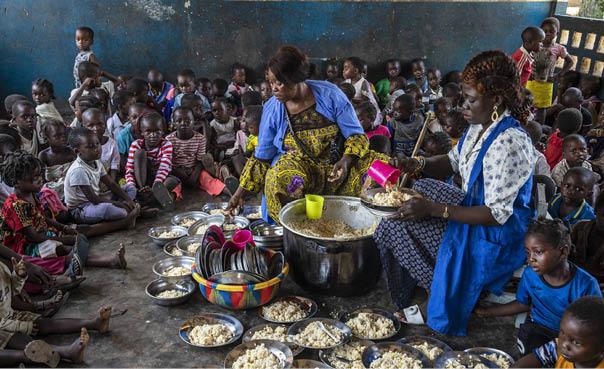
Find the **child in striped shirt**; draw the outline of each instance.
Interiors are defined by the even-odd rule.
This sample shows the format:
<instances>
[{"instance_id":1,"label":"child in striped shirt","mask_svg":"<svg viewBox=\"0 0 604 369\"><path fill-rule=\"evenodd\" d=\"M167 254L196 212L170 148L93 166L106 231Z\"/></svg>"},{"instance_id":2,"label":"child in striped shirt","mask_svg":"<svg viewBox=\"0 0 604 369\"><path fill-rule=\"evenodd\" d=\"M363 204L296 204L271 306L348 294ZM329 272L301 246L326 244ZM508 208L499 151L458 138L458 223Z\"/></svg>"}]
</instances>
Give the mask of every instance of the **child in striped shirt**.
<instances>
[{"instance_id":1,"label":"child in striped shirt","mask_svg":"<svg viewBox=\"0 0 604 369\"><path fill-rule=\"evenodd\" d=\"M169 135L165 138L173 145L172 168L172 174L177 177L187 186L200 188L213 196L219 195L225 191L225 184L218 179L213 177L208 171L214 171L215 164L211 154L206 153L206 137L201 133L194 131L193 126L195 119L192 109L182 105L175 109L172 116L172 121L177 130Z\"/></svg>"},{"instance_id":2,"label":"child in striped shirt","mask_svg":"<svg viewBox=\"0 0 604 369\"><path fill-rule=\"evenodd\" d=\"M142 138L136 140L131 144L126 165L125 179L128 184L133 184L137 187L140 201L148 205L152 200L151 196L159 203L162 208L168 208L172 206L174 201L174 196L178 196L180 192L180 182L178 178L169 175L172 170L172 162L173 146L171 142L163 138L165 130L165 121L159 113L151 112L141 116L136 123Z\"/></svg>"}]
</instances>

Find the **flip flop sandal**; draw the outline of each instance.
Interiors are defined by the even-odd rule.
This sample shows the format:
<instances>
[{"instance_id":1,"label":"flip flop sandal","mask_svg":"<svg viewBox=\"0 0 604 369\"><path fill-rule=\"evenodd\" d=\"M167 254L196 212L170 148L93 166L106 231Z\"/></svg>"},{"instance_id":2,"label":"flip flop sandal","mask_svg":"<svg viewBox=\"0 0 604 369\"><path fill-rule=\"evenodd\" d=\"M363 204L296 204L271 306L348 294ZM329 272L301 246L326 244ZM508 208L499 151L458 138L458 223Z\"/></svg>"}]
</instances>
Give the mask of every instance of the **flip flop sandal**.
<instances>
[{"instance_id":1,"label":"flip flop sandal","mask_svg":"<svg viewBox=\"0 0 604 369\"><path fill-rule=\"evenodd\" d=\"M163 209L173 206L173 201L172 197L170 193L162 182L156 182L153 184L152 191L153 195Z\"/></svg>"},{"instance_id":2,"label":"flip flop sandal","mask_svg":"<svg viewBox=\"0 0 604 369\"><path fill-rule=\"evenodd\" d=\"M225 185L230 192L232 196L235 193L239 187L239 183L240 184L238 179L232 176L231 176L225 179Z\"/></svg>"},{"instance_id":3,"label":"flip flop sandal","mask_svg":"<svg viewBox=\"0 0 604 369\"><path fill-rule=\"evenodd\" d=\"M72 256L72 260L68 270L68 274L72 280L83 275L83 264L78 254L73 252Z\"/></svg>"},{"instance_id":4,"label":"flip flop sandal","mask_svg":"<svg viewBox=\"0 0 604 369\"><path fill-rule=\"evenodd\" d=\"M52 368L56 368L59 363L60 359L59 353L53 350L51 346L47 343L41 340L34 340L27 344L24 351L25 356L30 360L35 363L39 363L44 364Z\"/></svg>"}]
</instances>

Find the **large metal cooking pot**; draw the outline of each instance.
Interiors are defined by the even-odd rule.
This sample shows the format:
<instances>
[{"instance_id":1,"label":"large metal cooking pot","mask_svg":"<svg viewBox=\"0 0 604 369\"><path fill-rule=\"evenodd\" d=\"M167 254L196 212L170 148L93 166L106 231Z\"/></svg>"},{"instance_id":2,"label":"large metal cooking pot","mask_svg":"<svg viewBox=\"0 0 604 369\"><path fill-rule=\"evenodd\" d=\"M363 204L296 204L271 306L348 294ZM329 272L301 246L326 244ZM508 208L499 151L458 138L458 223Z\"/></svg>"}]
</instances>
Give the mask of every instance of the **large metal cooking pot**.
<instances>
[{"instance_id":1,"label":"large metal cooking pot","mask_svg":"<svg viewBox=\"0 0 604 369\"><path fill-rule=\"evenodd\" d=\"M360 295L366 292L374 286L378 280L382 269L379 256L379 252L371 235L350 240L324 239L303 235L291 229L291 222L303 220L305 216L305 198L290 203L283 207L279 215L280 222L284 228L284 247L285 255L290 265L292 275L297 284L305 289L324 294L340 296ZM375 223L379 223L380 219L363 207L358 198L338 196L325 196L323 215L323 219L339 219L354 228L367 228Z\"/></svg>"}]
</instances>

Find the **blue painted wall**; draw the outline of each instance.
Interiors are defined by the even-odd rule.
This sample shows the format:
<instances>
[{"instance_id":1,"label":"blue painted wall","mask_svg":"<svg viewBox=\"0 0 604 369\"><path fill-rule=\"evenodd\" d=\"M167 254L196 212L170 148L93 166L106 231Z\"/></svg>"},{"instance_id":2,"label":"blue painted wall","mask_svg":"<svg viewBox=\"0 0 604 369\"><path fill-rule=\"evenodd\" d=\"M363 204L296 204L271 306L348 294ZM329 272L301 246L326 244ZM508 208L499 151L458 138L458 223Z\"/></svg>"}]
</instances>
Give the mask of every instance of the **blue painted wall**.
<instances>
[{"instance_id":1,"label":"blue painted wall","mask_svg":"<svg viewBox=\"0 0 604 369\"><path fill-rule=\"evenodd\" d=\"M57 98L65 98L73 85L72 70L75 53L74 31L77 26L88 25L95 30L94 50L104 69L116 74L145 75L149 67L160 67L170 79L182 68L191 67L199 76L228 77L228 66L236 60L257 69L283 42L299 46L313 58L359 56L371 63L370 79L375 80L383 75L381 61L391 57L406 59L425 56L429 62L445 71L462 68L469 57L482 50L496 48L511 52L520 45L520 32L525 26L537 24L550 13L551 1L501 2L322 2L223 1L113 0L96 1L0 0L0 98L12 93L30 94L30 81L40 77L50 79L55 85Z\"/></svg>"}]
</instances>

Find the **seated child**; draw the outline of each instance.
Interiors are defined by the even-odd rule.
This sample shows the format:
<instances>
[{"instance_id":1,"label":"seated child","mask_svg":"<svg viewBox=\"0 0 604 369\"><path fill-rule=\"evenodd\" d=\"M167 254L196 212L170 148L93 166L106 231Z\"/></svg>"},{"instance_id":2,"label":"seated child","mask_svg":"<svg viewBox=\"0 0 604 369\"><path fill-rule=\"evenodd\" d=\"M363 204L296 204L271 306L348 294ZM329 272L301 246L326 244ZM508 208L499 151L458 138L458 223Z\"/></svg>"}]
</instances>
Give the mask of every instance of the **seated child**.
<instances>
[{"instance_id":1,"label":"seated child","mask_svg":"<svg viewBox=\"0 0 604 369\"><path fill-rule=\"evenodd\" d=\"M584 99L582 92L579 88L571 87L562 95L561 104L566 108L574 108L580 110L582 117L582 127L581 132L586 134L593 124L593 117L590 111L586 107L582 106Z\"/></svg>"},{"instance_id":2,"label":"seated child","mask_svg":"<svg viewBox=\"0 0 604 369\"><path fill-rule=\"evenodd\" d=\"M451 110L453 111L448 112L445 119L445 123L443 127L444 132L448 134L451 138L452 144L455 147L462 135L469 125L465 119L462 113L456 110Z\"/></svg>"},{"instance_id":3,"label":"seated child","mask_svg":"<svg viewBox=\"0 0 604 369\"><path fill-rule=\"evenodd\" d=\"M126 167L125 177L127 184L136 186L142 202L147 205L154 200L149 196L152 195L162 208L171 208L175 200L171 193L174 192L176 197L180 192L180 182L177 177L171 176L173 148L172 143L164 138L165 124L162 116L156 112L142 114L135 123L142 138L135 140L130 147Z\"/></svg>"},{"instance_id":4,"label":"seated child","mask_svg":"<svg viewBox=\"0 0 604 369\"><path fill-rule=\"evenodd\" d=\"M215 143L216 152L214 154L218 161L222 158L219 153L231 147L235 143L236 137L236 133L239 128L234 117L228 114L227 109L226 100L217 97L212 104L214 118L210 123L210 132L211 142Z\"/></svg>"},{"instance_id":5,"label":"seated child","mask_svg":"<svg viewBox=\"0 0 604 369\"><path fill-rule=\"evenodd\" d=\"M177 76L177 86L179 94L174 97L174 101L172 105L172 110L180 106L182 97L186 94L194 94L196 91L195 78L195 74L192 70L188 69L183 69Z\"/></svg>"},{"instance_id":6,"label":"seated child","mask_svg":"<svg viewBox=\"0 0 604 369\"><path fill-rule=\"evenodd\" d=\"M125 186L123 190L115 183L107 173L100 160L102 150L97 134L86 128L76 128L69 135L70 146L74 148L77 157L67 172L64 185L65 202L70 211L71 215L77 224L99 225L95 228L107 233L134 226L136 219L140 212L140 208L133 200L136 195L136 189L132 186ZM102 182L119 201L114 201L108 196L102 196L100 186Z\"/></svg>"},{"instance_id":7,"label":"seated child","mask_svg":"<svg viewBox=\"0 0 604 369\"><path fill-rule=\"evenodd\" d=\"M246 83L246 73L245 66L239 63L234 63L231 68L231 83L228 85L227 92L232 95L237 95L241 96L244 92L251 91L254 89Z\"/></svg>"},{"instance_id":8,"label":"seated child","mask_svg":"<svg viewBox=\"0 0 604 369\"><path fill-rule=\"evenodd\" d=\"M156 104L155 100L149 95L149 86L147 82L143 79L138 78L134 78L127 81L127 90L134 94L135 102L144 104L150 109L160 112L161 111L160 107Z\"/></svg>"},{"instance_id":9,"label":"seated child","mask_svg":"<svg viewBox=\"0 0 604 369\"><path fill-rule=\"evenodd\" d=\"M181 103L181 107L186 107L192 110L194 117L193 125L192 127L195 132L199 132L206 137L211 134L210 129L209 122L206 118L213 118L212 112L205 112L203 106L203 101L201 97L197 94L187 94L182 97Z\"/></svg>"},{"instance_id":10,"label":"seated child","mask_svg":"<svg viewBox=\"0 0 604 369\"><path fill-rule=\"evenodd\" d=\"M530 312L529 318L520 327L518 334L518 342L519 350L522 354L526 354L555 338L558 334L558 329L565 310L572 302L584 296L602 296L597 281L590 274L568 261L571 244L568 230L560 220L540 220L530 225L525 236L525 247L529 267L524 270L516 295L516 300L506 304L498 305L487 308L476 308L476 314L483 316L496 316L513 315L524 312Z\"/></svg>"},{"instance_id":11,"label":"seated child","mask_svg":"<svg viewBox=\"0 0 604 369\"><path fill-rule=\"evenodd\" d=\"M591 220L596 218L593 209L586 200L592 198L595 181L595 176L593 172L582 167L575 167L569 169L564 177L560 190L560 194L555 197L550 203L548 211L552 218L562 219L569 228L580 220Z\"/></svg>"},{"instance_id":12,"label":"seated child","mask_svg":"<svg viewBox=\"0 0 604 369\"><path fill-rule=\"evenodd\" d=\"M110 116L111 114L110 103L110 99L108 94L105 89L98 88L96 88L92 90L91 89L90 94L98 99L101 105L100 109L106 116Z\"/></svg>"},{"instance_id":13,"label":"seated child","mask_svg":"<svg viewBox=\"0 0 604 369\"><path fill-rule=\"evenodd\" d=\"M580 298L568 306L560 322L558 337L539 347L517 361L514 366L520 368L604 368L604 322L602 318L604 314L604 300L600 297L591 296Z\"/></svg>"},{"instance_id":14,"label":"seated child","mask_svg":"<svg viewBox=\"0 0 604 369\"><path fill-rule=\"evenodd\" d=\"M211 112L211 103L214 97L213 94L213 87L212 82L207 78L203 77L196 80L196 94L202 98L203 106L202 106L204 113Z\"/></svg>"},{"instance_id":15,"label":"seated child","mask_svg":"<svg viewBox=\"0 0 604 369\"><path fill-rule=\"evenodd\" d=\"M558 187L561 187L563 178L568 170L574 167L582 167L588 170L592 171L592 165L587 161L588 157L588 151L587 144L583 136L576 134L572 134L565 137L563 141L563 158L553 169L551 173L552 178Z\"/></svg>"},{"instance_id":16,"label":"seated child","mask_svg":"<svg viewBox=\"0 0 604 369\"><path fill-rule=\"evenodd\" d=\"M0 134L0 163L4 160L5 155L16 150L17 150L17 143L15 139L11 136L6 134ZM0 203L4 204L2 203L14 192L14 188L6 184L0 176Z\"/></svg>"},{"instance_id":17,"label":"seated child","mask_svg":"<svg viewBox=\"0 0 604 369\"><path fill-rule=\"evenodd\" d=\"M551 176L550 169L547 160L542 152L544 146L541 139L543 132L541 124L535 121L529 121L524 128L531 139L534 149L534 153L537 158L535 165L534 175L540 175Z\"/></svg>"},{"instance_id":18,"label":"seated child","mask_svg":"<svg viewBox=\"0 0 604 369\"><path fill-rule=\"evenodd\" d=\"M246 107L244 113L243 119L245 123L245 127L249 134L246 138L244 149L243 151L247 157L251 157L254 153L258 144L258 140L259 128L263 110L262 105L252 105Z\"/></svg>"},{"instance_id":19,"label":"seated child","mask_svg":"<svg viewBox=\"0 0 604 369\"><path fill-rule=\"evenodd\" d=\"M533 54L539 52L542 47L542 43L545 38L545 34L543 30L537 27L526 27L521 34L522 46L514 52L511 56L515 63L520 78L520 82L522 86L526 85L532 73L532 68L534 61Z\"/></svg>"},{"instance_id":20,"label":"seated child","mask_svg":"<svg viewBox=\"0 0 604 369\"><path fill-rule=\"evenodd\" d=\"M147 81L149 85L149 95L154 99L156 104L163 110L164 107L169 99L170 99L174 96L168 96L174 87L171 83L165 81L164 76L158 69L149 69L147 76Z\"/></svg>"},{"instance_id":21,"label":"seated child","mask_svg":"<svg viewBox=\"0 0 604 369\"><path fill-rule=\"evenodd\" d=\"M41 117L49 117L64 122L62 117L56 108L53 101L55 99L53 83L45 79L37 79L32 84L32 98L36 106L36 112Z\"/></svg>"},{"instance_id":22,"label":"seated child","mask_svg":"<svg viewBox=\"0 0 604 369\"><path fill-rule=\"evenodd\" d=\"M139 133L135 131L136 126L135 123L139 118L148 109L146 105L141 103L135 103L130 106L128 113L128 123L125 124L123 128L118 134L116 140L118 147L118 151L122 157L122 161L124 164L128 156L130 145L139 137ZM122 169L120 172L124 172Z\"/></svg>"},{"instance_id":23,"label":"seated child","mask_svg":"<svg viewBox=\"0 0 604 369\"><path fill-rule=\"evenodd\" d=\"M325 71L325 80L337 85L339 85L342 81L340 67L337 61L331 59L327 61L327 63ZM265 80L267 80L266 77Z\"/></svg>"},{"instance_id":24,"label":"seated child","mask_svg":"<svg viewBox=\"0 0 604 369\"><path fill-rule=\"evenodd\" d=\"M462 91L460 85L456 83L451 82L443 85L443 98L447 99L452 109L460 111L462 107L463 103L463 96Z\"/></svg>"},{"instance_id":25,"label":"seated child","mask_svg":"<svg viewBox=\"0 0 604 369\"><path fill-rule=\"evenodd\" d=\"M127 90L116 91L116 92L112 98L112 106L115 112L111 117L107 119L107 130L110 138L115 140L128 121L129 109L131 105L135 103L135 98L133 93Z\"/></svg>"},{"instance_id":26,"label":"seated child","mask_svg":"<svg viewBox=\"0 0 604 369\"><path fill-rule=\"evenodd\" d=\"M601 81L600 77L594 76L586 75L581 78L580 89L584 98L582 103L582 107L586 108L590 113L593 117L597 117L600 113L602 102L598 96L601 86Z\"/></svg>"},{"instance_id":27,"label":"seated child","mask_svg":"<svg viewBox=\"0 0 604 369\"><path fill-rule=\"evenodd\" d=\"M451 139L447 133L443 132L437 132L435 133L427 134L424 140L422 147L423 152L425 157L429 157L448 154L452 147Z\"/></svg>"},{"instance_id":28,"label":"seated child","mask_svg":"<svg viewBox=\"0 0 604 369\"><path fill-rule=\"evenodd\" d=\"M212 102L217 98L225 98L230 97L230 92L229 94L227 90L228 88L228 83L225 79L217 78L212 81L213 88L212 86L212 90L214 98Z\"/></svg>"},{"instance_id":29,"label":"seated child","mask_svg":"<svg viewBox=\"0 0 604 369\"><path fill-rule=\"evenodd\" d=\"M115 92L125 90L127 89L127 83L131 78L132 80L132 76L121 74L123 75L118 75L115 82Z\"/></svg>"},{"instance_id":30,"label":"seated child","mask_svg":"<svg viewBox=\"0 0 604 369\"><path fill-rule=\"evenodd\" d=\"M434 101L433 105L434 111L434 118L428 122L428 131L432 133L441 132L443 131L443 126L444 126L447 114L451 110L451 106L449 102L446 98L440 97Z\"/></svg>"},{"instance_id":31,"label":"seated child","mask_svg":"<svg viewBox=\"0 0 604 369\"><path fill-rule=\"evenodd\" d=\"M261 106L262 104L262 97L260 92L254 91L245 91L241 96L241 105L242 109L244 109L249 106L255 105L256 106Z\"/></svg>"},{"instance_id":32,"label":"seated child","mask_svg":"<svg viewBox=\"0 0 604 369\"><path fill-rule=\"evenodd\" d=\"M15 103L19 101L28 101L27 97L22 95L16 94L12 94L7 96L4 100L4 106L10 120L11 119L13 118L12 112L12 108Z\"/></svg>"},{"instance_id":33,"label":"seated child","mask_svg":"<svg viewBox=\"0 0 604 369\"><path fill-rule=\"evenodd\" d=\"M379 125L373 130L373 125L377 113L373 104L368 101L363 102L355 105L355 112L369 140L376 135L386 136L387 138L391 138L391 134L387 127L383 125Z\"/></svg>"},{"instance_id":34,"label":"seated child","mask_svg":"<svg viewBox=\"0 0 604 369\"><path fill-rule=\"evenodd\" d=\"M260 84L260 92L263 104L267 101L273 96L273 92L271 87L268 81L262 81Z\"/></svg>"},{"instance_id":35,"label":"seated child","mask_svg":"<svg viewBox=\"0 0 604 369\"><path fill-rule=\"evenodd\" d=\"M229 151L233 152L232 161L233 167L237 176L240 176L244 168L248 158L253 156L258 145L258 140L259 128L263 109L262 105L251 105L244 108L241 121L242 129L237 132L237 136L235 146ZM227 175L225 182L230 191L234 189L235 179L230 179L231 176L227 166L223 165L221 169L222 175Z\"/></svg>"},{"instance_id":36,"label":"seated child","mask_svg":"<svg viewBox=\"0 0 604 369\"><path fill-rule=\"evenodd\" d=\"M78 74L82 82L82 83L79 87L72 90L69 99L69 103L72 108L75 108L75 101L81 96L89 95L94 88L103 88L108 94L110 99L112 97L115 90L113 82L109 81L105 82L101 82L102 71L99 65L91 62L84 61L79 64L78 69Z\"/></svg>"},{"instance_id":37,"label":"seated child","mask_svg":"<svg viewBox=\"0 0 604 369\"><path fill-rule=\"evenodd\" d=\"M440 86L441 78L441 74L440 70L435 68L428 69L427 75L428 83L429 87L427 93L429 111L434 111L434 105L437 99L442 98L443 94L442 93L442 87Z\"/></svg>"},{"instance_id":38,"label":"seated child","mask_svg":"<svg viewBox=\"0 0 604 369\"><path fill-rule=\"evenodd\" d=\"M20 149L24 150L35 156L42 150L41 134L39 129L35 107L31 102L25 100L21 100L13 104L12 111L13 117L10 125L17 129L19 133L21 144Z\"/></svg>"},{"instance_id":39,"label":"seated child","mask_svg":"<svg viewBox=\"0 0 604 369\"><path fill-rule=\"evenodd\" d=\"M574 248L571 253L570 260L586 270L597 279L600 283L604 283L604 194L600 193L594 205L596 219L587 221L582 221L577 223L572 227L571 238Z\"/></svg>"},{"instance_id":40,"label":"seated child","mask_svg":"<svg viewBox=\"0 0 604 369\"><path fill-rule=\"evenodd\" d=\"M87 95L85 96L81 96L76 100L75 105L74 111L75 115L74 119L70 125L71 128L77 128L82 127L81 118L82 120L82 115L87 109L92 108L102 109L101 102L95 97L91 95Z\"/></svg>"},{"instance_id":41,"label":"seated child","mask_svg":"<svg viewBox=\"0 0 604 369\"><path fill-rule=\"evenodd\" d=\"M392 138L392 148L393 154L403 154L407 156L411 156L413 149L423 125L423 121L418 114L414 112L414 100L412 95L408 94L404 94L397 98L393 106L393 111L392 118L388 124L388 129L390 130Z\"/></svg>"},{"instance_id":42,"label":"seated child","mask_svg":"<svg viewBox=\"0 0 604 369\"><path fill-rule=\"evenodd\" d=\"M411 61L411 69L413 77L407 80L407 84L414 84L418 86L422 95L427 93L429 89L429 83L426 77L426 70L424 62L422 59L415 59Z\"/></svg>"},{"instance_id":43,"label":"seated child","mask_svg":"<svg viewBox=\"0 0 604 369\"><path fill-rule=\"evenodd\" d=\"M101 146L101 153L100 160L107 174L112 181L117 182L120 168L120 157L117 144L112 138L106 136L105 133L107 131L106 124L104 120L104 116L102 112L95 108L86 110L82 117L82 121L83 127L88 129L98 136L97 137ZM107 189L104 184L101 184L101 192L104 193Z\"/></svg>"},{"instance_id":44,"label":"seated child","mask_svg":"<svg viewBox=\"0 0 604 369\"><path fill-rule=\"evenodd\" d=\"M354 87L351 83L345 82L341 82L338 86L342 91L351 103L353 102L356 91Z\"/></svg>"},{"instance_id":45,"label":"seated child","mask_svg":"<svg viewBox=\"0 0 604 369\"><path fill-rule=\"evenodd\" d=\"M386 71L387 77L381 80L376 83L376 91L380 108L384 108L388 102L388 96L392 92L391 87L391 83L395 81L393 80L401 74L401 68L400 61L395 59L391 59L386 61Z\"/></svg>"},{"instance_id":46,"label":"seated child","mask_svg":"<svg viewBox=\"0 0 604 369\"><path fill-rule=\"evenodd\" d=\"M365 98L369 100L374 106L377 112L375 120L373 124L375 126L382 123L382 117L377 98L372 89L372 85L370 83L363 75L363 71L366 63L361 59L357 57L351 57L346 59L343 66L343 77L345 78L345 82L352 84L355 90L354 100L359 101L363 100Z\"/></svg>"},{"instance_id":47,"label":"seated child","mask_svg":"<svg viewBox=\"0 0 604 369\"><path fill-rule=\"evenodd\" d=\"M571 134L577 133L581 130L582 124L582 117L579 109L569 108L563 110L558 114L555 125L556 129L548 139L544 154L551 169L552 169L562 160L563 148L563 141L565 137Z\"/></svg>"},{"instance_id":48,"label":"seated child","mask_svg":"<svg viewBox=\"0 0 604 369\"><path fill-rule=\"evenodd\" d=\"M49 188L57 192L61 199L63 199L64 183L67 172L72 163L77 157L74 151L69 147L67 137L67 129L61 121L47 118L43 120L43 127L50 147L39 153L38 157L45 167L45 178L46 182L45 187Z\"/></svg>"},{"instance_id":49,"label":"seated child","mask_svg":"<svg viewBox=\"0 0 604 369\"><path fill-rule=\"evenodd\" d=\"M172 120L176 128L176 131L166 136L166 140L170 141L173 147L172 156L172 175L176 176L185 185L191 187L198 187L205 191L212 196L217 196L224 192L225 186L221 181L213 177L205 168L214 168L214 162L212 156L206 153L206 139L201 133L193 131L194 116L192 110L187 107L182 106L174 110Z\"/></svg>"}]
</instances>

